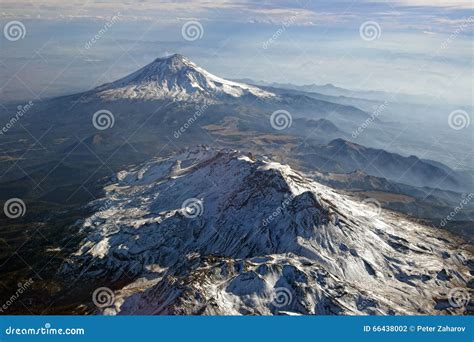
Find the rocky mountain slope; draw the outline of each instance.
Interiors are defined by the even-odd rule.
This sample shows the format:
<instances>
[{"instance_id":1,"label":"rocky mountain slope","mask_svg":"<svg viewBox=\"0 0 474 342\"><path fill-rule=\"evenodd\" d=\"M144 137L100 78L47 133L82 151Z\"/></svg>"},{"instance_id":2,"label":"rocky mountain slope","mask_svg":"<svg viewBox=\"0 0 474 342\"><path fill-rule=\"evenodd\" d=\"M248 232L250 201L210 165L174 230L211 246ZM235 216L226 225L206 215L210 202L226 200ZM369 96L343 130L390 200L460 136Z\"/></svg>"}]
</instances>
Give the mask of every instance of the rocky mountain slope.
<instances>
[{"instance_id":1,"label":"rocky mountain slope","mask_svg":"<svg viewBox=\"0 0 474 342\"><path fill-rule=\"evenodd\" d=\"M106 197L91 204L98 211L80 224L87 236L79 249L61 269L62 276L109 279L107 285L115 290L113 301L98 311L107 314L255 314L260 315L285 314L436 314L465 312L465 306L451 306L448 297L455 291L468 296L466 284L470 281L469 265L473 265L474 255L459 247L459 242L446 233L415 223L400 215L382 210L369 201L360 203L312 180L286 166L232 150L218 150L200 147L167 158L155 159L127 171L118 172L115 184L106 187Z\"/></svg>"}]
</instances>

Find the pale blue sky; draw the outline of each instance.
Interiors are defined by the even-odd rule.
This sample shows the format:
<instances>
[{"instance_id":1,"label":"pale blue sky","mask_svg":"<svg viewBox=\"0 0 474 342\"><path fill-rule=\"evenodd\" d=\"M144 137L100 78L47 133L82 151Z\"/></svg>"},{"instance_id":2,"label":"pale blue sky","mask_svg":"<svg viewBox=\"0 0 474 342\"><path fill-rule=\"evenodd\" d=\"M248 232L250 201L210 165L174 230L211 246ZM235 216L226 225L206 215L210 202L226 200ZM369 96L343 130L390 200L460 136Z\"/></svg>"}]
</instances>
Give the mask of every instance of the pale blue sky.
<instances>
[{"instance_id":1,"label":"pale blue sky","mask_svg":"<svg viewBox=\"0 0 474 342\"><path fill-rule=\"evenodd\" d=\"M441 0L347 1L265 1L256 3L249 1L105 1L19 1L3 0L0 16L2 28L12 20L20 20L26 28L26 37L17 41L9 41L1 37L0 98L6 100L51 96L84 90L122 76L167 53L182 53L215 74L230 78L251 78L261 80L302 84L315 83L320 84L331 83L345 88L396 91L437 95L449 102L472 103L472 47L473 25L472 1ZM198 21L202 27L202 38L194 41L184 40L181 29L189 20ZM370 41L361 38L359 28L365 21L375 21L380 27L379 37ZM85 50L85 45L115 14L121 17L89 48Z\"/></svg>"}]
</instances>

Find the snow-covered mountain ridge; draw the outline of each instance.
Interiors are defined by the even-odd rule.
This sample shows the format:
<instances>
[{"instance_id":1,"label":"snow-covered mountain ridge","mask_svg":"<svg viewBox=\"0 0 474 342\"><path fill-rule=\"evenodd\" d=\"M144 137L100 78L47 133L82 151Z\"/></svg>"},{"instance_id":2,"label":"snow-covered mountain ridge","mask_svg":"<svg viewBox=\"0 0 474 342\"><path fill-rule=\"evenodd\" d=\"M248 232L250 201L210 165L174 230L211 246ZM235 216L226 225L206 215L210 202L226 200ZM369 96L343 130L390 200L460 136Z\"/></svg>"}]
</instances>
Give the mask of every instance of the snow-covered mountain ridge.
<instances>
[{"instance_id":1,"label":"snow-covered mountain ridge","mask_svg":"<svg viewBox=\"0 0 474 342\"><path fill-rule=\"evenodd\" d=\"M133 99L149 100L168 99L176 100L213 101L223 97L238 98L244 96L251 96L265 99L276 98L275 94L247 84L226 80L208 72L182 55L176 54L167 57L158 59L127 76L111 83L105 84L94 89L93 93L104 100Z\"/></svg>"},{"instance_id":2,"label":"snow-covered mountain ridge","mask_svg":"<svg viewBox=\"0 0 474 342\"><path fill-rule=\"evenodd\" d=\"M376 210L309 179L285 165L263 160L242 152L201 147L166 158L156 159L130 170L118 173L116 183L106 187L106 197L93 203L98 211L83 222L82 227L88 234L81 247L64 266L62 272L81 273L86 277L108 277L123 282L115 292L115 304L103 310L107 314L433 314L461 312L465 309L446 306L449 291L458 288L464 289L471 278L468 265L474 257L465 250L458 249L457 242L448 234L413 222L399 214ZM123 287L124 275L132 281Z\"/></svg>"}]
</instances>

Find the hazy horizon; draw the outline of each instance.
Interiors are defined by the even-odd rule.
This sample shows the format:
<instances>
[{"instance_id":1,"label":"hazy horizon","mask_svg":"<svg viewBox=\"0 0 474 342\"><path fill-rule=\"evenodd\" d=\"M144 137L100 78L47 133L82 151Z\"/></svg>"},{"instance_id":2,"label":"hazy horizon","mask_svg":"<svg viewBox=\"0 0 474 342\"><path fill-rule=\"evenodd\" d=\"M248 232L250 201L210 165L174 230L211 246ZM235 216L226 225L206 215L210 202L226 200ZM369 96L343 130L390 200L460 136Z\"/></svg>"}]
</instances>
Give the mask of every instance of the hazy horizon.
<instances>
[{"instance_id":1,"label":"hazy horizon","mask_svg":"<svg viewBox=\"0 0 474 342\"><path fill-rule=\"evenodd\" d=\"M282 1L258 5L247 2L204 2L154 3L142 1L133 4L103 2L89 4L84 7L52 1L43 1L27 8L22 2L4 1L0 16L2 26L13 20L19 20L25 27L24 38L13 41L3 38L0 55L2 79L0 101L23 100L62 95L86 90L121 77L147 64L157 57L172 53L181 53L212 73L228 78L247 78L279 83L332 85L353 90L368 90L431 95L449 103L472 105L472 8L464 1L440 1L435 4L419 0L407 1L362 1L356 4L344 1L296 3ZM189 22L199 23L199 37L189 40L183 39L182 28ZM361 30L365 23L369 25L366 38L362 36ZM100 38L91 44L91 39L99 33Z\"/></svg>"}]
</instances>

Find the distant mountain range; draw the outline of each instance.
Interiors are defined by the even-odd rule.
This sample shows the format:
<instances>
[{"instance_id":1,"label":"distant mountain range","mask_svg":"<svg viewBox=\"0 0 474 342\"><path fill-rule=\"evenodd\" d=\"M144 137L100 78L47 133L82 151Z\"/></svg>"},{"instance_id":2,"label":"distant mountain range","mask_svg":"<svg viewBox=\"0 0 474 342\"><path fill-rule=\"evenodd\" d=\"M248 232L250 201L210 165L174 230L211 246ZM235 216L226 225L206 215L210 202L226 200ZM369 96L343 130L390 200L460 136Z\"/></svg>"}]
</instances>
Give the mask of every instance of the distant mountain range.
<instances>
[{"instance_id":1,"label":"distant mountain range","mask_svg":"<svg viewBox=\"0 0 474 342\"><path fill-rule=\"evenodd\" d=\"M359 90L353 90L339 87L329 83L322 85L317 84L297 85L290 83L285 83L267 82L259 80L258 81L246 78L236 80L236 81L259 86L285 89L320 94L328 96L354 98L378 101L382 102L386 100L413 103L434 103L445 104L440 99L435 97L421 94L417 95L406 94L401 92L395 93L371 90L367 91Z\"/></svg>"},{"instance_id":2,"label":"distant mountain range","mask_svg":"<svg viewBox=\"0 0 474 342\"><path fill-rule=\"evenodd\" d=\"M296 153L307 154L306 161L313 166L322 163L326 160L331 160L331 162L325 164L325 171L344 173L349 173L357 170L361 170L370 175L384 178L399 183L403 183L415 186L437 188L461 192L465 190L468 183L468 179L446 166L440 163L420 159L415 156L406 157L393 153L378 149L370 148L341 139L335 139L326 145L312 146L305 144L300 145L296 150Z\"/></svg>"}]
</instances>

